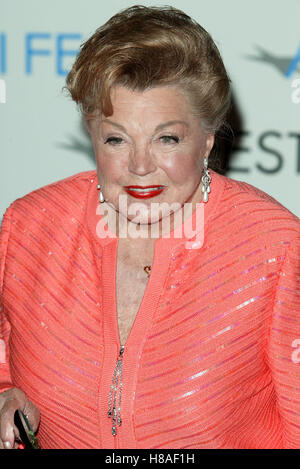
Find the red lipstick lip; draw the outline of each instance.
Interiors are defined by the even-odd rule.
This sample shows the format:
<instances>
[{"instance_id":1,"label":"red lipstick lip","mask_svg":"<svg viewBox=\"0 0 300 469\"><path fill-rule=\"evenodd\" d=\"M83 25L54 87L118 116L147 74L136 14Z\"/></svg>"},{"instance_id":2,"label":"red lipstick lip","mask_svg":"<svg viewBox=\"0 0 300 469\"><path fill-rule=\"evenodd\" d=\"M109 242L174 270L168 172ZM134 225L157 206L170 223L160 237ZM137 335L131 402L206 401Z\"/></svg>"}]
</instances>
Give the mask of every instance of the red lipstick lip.
<instances>
[{"instance_id":1,"label":"red lipstick lip","mask_svg":"<svg viewBox=\"0 0 300 469\"><path fill-rule=\"evenodd\" d=\"M125 189L149 189L161 187L165 187L166 186L160 185L156 185L142 186L136 185L132 185L130 186L124 186Z\"/></svg>"},{"instance_id":2,"label":"red lipstick lip","mask_svg":"<svg viewBox=\"0 0 300 469\"><path fill-rule=\"evenodd\" d=\"M135 198L141 199L145 199L149 198L154 197L162 193L166 186L153 185L151 186L124 186L125 191L131 196ZM133 189L145 189L141 192L139 192Z\"/></svg>"}]
</instances>

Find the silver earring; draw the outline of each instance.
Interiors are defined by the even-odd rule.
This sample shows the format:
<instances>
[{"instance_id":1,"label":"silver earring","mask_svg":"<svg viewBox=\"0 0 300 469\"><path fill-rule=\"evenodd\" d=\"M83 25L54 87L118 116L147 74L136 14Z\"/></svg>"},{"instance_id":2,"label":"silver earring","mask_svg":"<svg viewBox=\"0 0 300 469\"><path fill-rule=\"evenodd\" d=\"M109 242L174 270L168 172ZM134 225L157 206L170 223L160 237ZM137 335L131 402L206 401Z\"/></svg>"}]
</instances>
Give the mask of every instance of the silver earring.
<instances>
[{"instance_id":1,"label":"silver earring","mask_svg":"<svg viewBox=\"0 0 300 469\"><path fill-rule=\"evenodd\" d=\"M207 203L206 202L208 201L208 195L211 191L210 187L211 177L208 168L208 158L205 157L204 160L204 173L202 177L202 182L203 202Z\"/></svg>"},{"instance_id":2,"label":"silver earring","mask_svg":"<svg viewBox=\"0 0 300 469\"><path fill-rule=\"evenodd\" d=\"M99 193L99 202L102 203L105 201L103 193L102 193L100 184L97 185L97 190L101 191Z\"/></svg>"}]
</instances>

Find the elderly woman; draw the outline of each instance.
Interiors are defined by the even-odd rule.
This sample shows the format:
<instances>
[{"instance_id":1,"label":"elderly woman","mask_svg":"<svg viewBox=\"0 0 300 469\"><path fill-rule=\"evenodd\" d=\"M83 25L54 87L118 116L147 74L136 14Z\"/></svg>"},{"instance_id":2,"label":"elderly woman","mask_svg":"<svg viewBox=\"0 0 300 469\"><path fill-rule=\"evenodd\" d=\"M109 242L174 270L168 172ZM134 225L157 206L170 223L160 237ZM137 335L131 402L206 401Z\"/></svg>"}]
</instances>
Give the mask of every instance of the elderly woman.
<instances>
[{"instance_id":1,"label":"elderly woman","mask_svg":"<svg viewBox=\"0 0 300 469\"><path fill-rule=\"evenodd\" d=\"M134 6L115 15L84 44L67 79L67 86L75 102L79 104L94 148L98 170L81 173L37 190L15 201L6 211L1 232L1 291L0 436L2 448L18 448L19 433L14 423L15 410L21 409L35 430L42 448L298 448L300 443L300 358L297 354L300 342L299 253L299 219L267 194L246 183L232 180L208 168L208 161L217 131L224 125L230 102L230 84L221 57L210 35L190 17L175 8Z\"/></svg>"}]
</instances>

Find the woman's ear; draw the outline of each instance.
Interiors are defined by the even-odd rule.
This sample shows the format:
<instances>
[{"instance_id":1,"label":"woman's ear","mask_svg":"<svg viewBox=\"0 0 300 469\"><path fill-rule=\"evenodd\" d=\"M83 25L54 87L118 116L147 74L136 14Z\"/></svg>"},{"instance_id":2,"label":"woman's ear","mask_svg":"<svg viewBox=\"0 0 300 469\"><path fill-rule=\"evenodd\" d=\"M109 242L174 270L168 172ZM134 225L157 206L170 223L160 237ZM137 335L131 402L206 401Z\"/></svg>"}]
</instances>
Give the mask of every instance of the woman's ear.
<instances>
[{"instance_id":1,"label":"woman's ear","mask_svg":"<svg viewBox=\"0 0 300 469\"><path fill-rule=\"evenodd\" d=\"M205 157L208 157L214 145L215 139L215 135L213 134L208 134L206 140L206 148Z\"/></svg>"},{"instance_id":2,"label":"woman's ear","mask_svg":"<svg viewBox=\"0 0 300 469\"><path fill-rule=\"evenodd\" d=\"M83 118L83 123L85 130L89 133L87 134L91 135L91 120L87 120L86 118Z\"/></svg>"}]
</instances>

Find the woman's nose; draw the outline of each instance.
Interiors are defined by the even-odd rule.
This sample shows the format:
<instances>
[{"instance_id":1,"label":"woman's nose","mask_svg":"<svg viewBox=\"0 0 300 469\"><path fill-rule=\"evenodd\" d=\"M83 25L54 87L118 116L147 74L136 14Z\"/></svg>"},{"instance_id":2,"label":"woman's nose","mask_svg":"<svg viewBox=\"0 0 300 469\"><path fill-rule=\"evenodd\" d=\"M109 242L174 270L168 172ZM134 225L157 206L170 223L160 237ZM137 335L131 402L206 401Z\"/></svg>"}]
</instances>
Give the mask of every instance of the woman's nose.
<instances>
[{"instance_id":1,"label":"woman's nose","mask_svg":"<svg viewBox=\"0 0 300 469\"><path fill-rule=\"evenodd\" d=\"M129 171L136 174L143 175L156 171L156 165L153 156L148 148L142 147L144 148L135 148L135 149L130 156L128 168Z\"/></svg>"}]
</instances>

